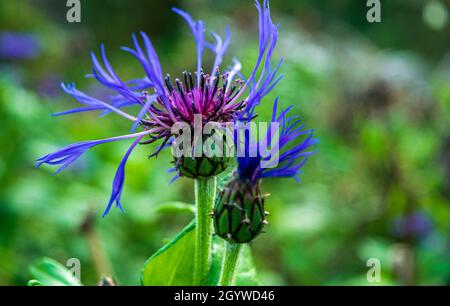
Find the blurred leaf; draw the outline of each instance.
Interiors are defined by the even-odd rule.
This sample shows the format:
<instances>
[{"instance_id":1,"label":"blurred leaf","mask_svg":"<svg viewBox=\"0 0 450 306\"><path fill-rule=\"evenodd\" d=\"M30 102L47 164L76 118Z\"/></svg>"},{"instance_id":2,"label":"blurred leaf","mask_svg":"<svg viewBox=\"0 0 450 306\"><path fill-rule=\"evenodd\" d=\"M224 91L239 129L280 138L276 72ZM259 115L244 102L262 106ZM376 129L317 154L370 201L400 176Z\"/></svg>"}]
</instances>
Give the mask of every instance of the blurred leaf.
<instances>
[{"instance_id":1,"label":"blurred leaf","mask_svg":"<svg viewBox=\"0 0 450 306\"><path fill-rule=\"evenodd\" d=\"M44 285L40 282L36 280L30 280L27 285L30 286L42 286Z\"/></svg>"},{"instance_id":2,"label":"blurred leaf","mask_svg":"<svg viewBox=\"0 0 450 306\"><path fill-rule=\"evenodd\" d=\"M29 269L31 274L35 280L28 281L28 285L32 285L34 286L38 284L45 286L80 286L81 284L77 278L72 275L64 266L50 258L43 258L35 264L31 265Z\"/></svg>"},{"instance_id":3,"label":"blurred leaf","mask_svg":"<svg viewBox=\"0 0 450 306\"><path fill-rule=\"evenodd\" d=\"M141 283L145 286L167 286L171 285L184 286L192 285L193 281L193 260L195 244L195 231L192 229L196 228L193 220L189 225L182 230L172 241L167 244L148 259L144 266L141 276Z\"/></svg>"},{"instance_id":4,"label":"blurred leaf","mask_svg":"<svg viewBox=\"0 0 450 306\"><path fill-rule=\"evenodd\" d=\"M246 244L241 247L241 252L237 268L237 274L235 280L235 285L240 286L254 286L259 285L259 281L258 281L252 255L251 252L251 248ZM225 243L222 239L217 236L214 236L213 245L213 250L212 254L213 258L208 282L209 285L217 285L219 280L222 263L223 255L225 247Z\"/></svg>"},{"instance_id":5,"label":"blurred leaf","mask_svg":"<svg viewBox=\"0 0 450 306\"><path fill-rule=\"evenodd\" d=\"M164 203L162 204L157 206L155 210L155 212L160 213L169 213L167 214L176 213L189 212L193 214L195 213L195 207L193 204L182 202L177 201L173 201L171 202Z\"/></svg>"},{"instance_id":6,"label":"blurred leaf","mask_svg":"<svg viewBox=\"0 0 450 306\"><path fill-rule=\"evenodd\" d=\"M212 258L211 265L208 282L208 285L215 285L218 283L219 279L220 276L223 253L225 248L225 244L223 240L220 238L216 236L215 235L213 239L212 254Z\"/></svg>"},{"instance_id":7,"label":"blurred leaf","mask_svg":"<svg viewBox=\"0 0 450 306\"><path fill-rule=\"evenodd\" d=\"M391 261L392 246L389 242L379 238L371 238L363 241L359 247L358 252L359 257L362 262L367 262L368 259L372 258L376 258L380 260L382 264L382 267L388 269L388 270L392 269L392 259Z\"/></svg>"},{"instance_id":8,"label":"blurred leaf","mask_svg":"<svg viewBox=\"0 0 450 306\"><path fill-rule=\"evenodd\" d=\"M240 286L254 286L259 285L259 281L257 277L256 269L254 265L253 257L251 252L251 248L247 245L244 245L242 248L238 266L237 269L237 273L235 283L235 285Z\"/></svg>"}]
</instances>

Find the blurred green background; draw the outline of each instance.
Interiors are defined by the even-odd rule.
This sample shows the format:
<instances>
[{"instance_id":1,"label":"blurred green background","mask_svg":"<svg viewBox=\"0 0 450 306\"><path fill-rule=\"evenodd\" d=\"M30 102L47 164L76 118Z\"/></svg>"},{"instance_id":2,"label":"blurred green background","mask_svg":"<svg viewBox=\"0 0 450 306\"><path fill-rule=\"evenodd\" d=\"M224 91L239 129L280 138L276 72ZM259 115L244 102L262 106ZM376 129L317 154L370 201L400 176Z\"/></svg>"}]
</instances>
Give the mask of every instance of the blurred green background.
<instances>
[{"instance_id":1,"label":"blurred green background","mask_svg":"<svg viewBox=\"0 0 450 306\"><path fill-rule=\"evenodd\" d=\"M268 117L274 97L278 95L283 106L293 104L307 126L313 128L320 141L316 153L304 167L301 185L290 179L266 180L262 188L271 194L266 207L271 213L267 232L251 244L261 285L349 284L370 285L366 278L368 258L378 258L381 262L381 284L450 284L450 52L449 1L403 0L382 1L382 23L367 23L365 1L347 0L278 0L271 3L273 20L280 23L280 41L276 56L286 58L282 68L284 79L260 108L263 119ZM135 0L82 1L82 22L70 24L66 20L66 1L1 0L0 8L0 285L24 285L30 276L27 266L45 255L64 263L70 258L80 258L82 283L97 284L101 270L111 269L120 284L139 284L139 273L145 260L192 219L190 212L172 214L158 209L158 205L173 201L193 202L193 181L183 178L169 186L169 153L150 160L145 157L153 150L145 145L137 148L127 164L123 201L126 215L116 209L102 220L101 215L109 197L114 172L129 142L112 143L91 150L73 166L55 177L50 167L34 170L34 159L73 142L125 134L129 129L128 123L113 115L100 118L95 114L81 114L64 117L50 117L51 113L75 107L77 103L59 88L60 81L77 83L78 88L101 97L106 92L92 80L83 78L91 69L89 50L99 51L100 43L104 42L112 65L124 80L144 75L135 59L118 48L123 45L131 46L131 33L143 30L152 38L165 72L174 75L195 67L195 48L187 27L181 18L170 11L171 6L183 8L207 23L207 29L222 32L227 23L232 27L232 43L225 61L231 64L234 55L243 63L243 74L249 74L257 54L257 14L252 1L228 1L194 0L189 1Z\"/></svg>"}]
</instances>

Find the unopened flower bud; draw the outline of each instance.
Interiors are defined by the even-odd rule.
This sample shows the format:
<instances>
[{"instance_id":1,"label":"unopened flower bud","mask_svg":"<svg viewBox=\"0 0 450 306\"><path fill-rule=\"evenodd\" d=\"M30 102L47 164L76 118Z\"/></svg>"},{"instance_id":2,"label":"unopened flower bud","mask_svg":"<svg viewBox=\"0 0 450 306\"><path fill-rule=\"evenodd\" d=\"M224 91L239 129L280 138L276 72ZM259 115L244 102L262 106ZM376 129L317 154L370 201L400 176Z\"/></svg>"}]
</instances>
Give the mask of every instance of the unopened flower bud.
<instances>
[{"instance_id":1,"label":"unopened flower bud","mask_svg":"<svg viewBox=\"0 0 450 306\"><path fill-rule=\"evenodd\" d=\"M259 183L255 184L248 182L243 182L237 178L231 181L219 194L213 214L215 231L216 234L226 240L233 243L248 243L261 233L264 225L268 223L265 219L266 213L264 209L264 198L261 194Z\"/></svg>"}]
</instances>

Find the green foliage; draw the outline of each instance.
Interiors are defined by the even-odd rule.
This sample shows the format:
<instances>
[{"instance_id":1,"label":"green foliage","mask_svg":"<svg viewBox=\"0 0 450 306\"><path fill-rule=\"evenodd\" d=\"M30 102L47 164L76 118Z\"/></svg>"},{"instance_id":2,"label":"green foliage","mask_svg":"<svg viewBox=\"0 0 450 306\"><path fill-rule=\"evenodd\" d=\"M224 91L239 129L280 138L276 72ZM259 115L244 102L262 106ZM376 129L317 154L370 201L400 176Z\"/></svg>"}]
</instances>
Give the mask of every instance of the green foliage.
<instances>
[{"instance_id":1,"label":"green foliage","mask_svg":"<svg viewBox=\"0 0 450 306\"><path fill-rule=\"evenodd\" d=\"M194 249L192 246L195 242L195 226L194 222L192 222L184 229L171 241L149 258L145 264L141 276L141 281L143 285L150 286L176 285L181 286L193 285L193 265Z\"/></svg>"},{"instance_id":2,"label":"green foliage","mask_svg":"<svg viewBox=\"0 0 450 306\"><path fill-rule=\"evenodd\" d=\"M193 204L176 201L172 201L170 202L164 203L155 207L155 212L159 213L172 214L181 213L183 212L195 214L195 207Z\"/></svg>"},{"instance_id":3,"label":"green foliage","mask_svg":"<svg viewBox=\"0 0 450 306\"><path fill-rule=\"evenodd\" d=\"M192 279L194 264L193 260L195 244L195 224L192 222L186 227L171 241L149 258L145 264L141 276L141 281L144 286L161 286L165 285L174 286L189 286L194 284ZM236 281L236 285L257 285L256 270L253 263L250 249L246 244L242 252L240 262L237 268ZM224 241L216 236L213 242L213 250L208 285L216 285L219 279L223 253L224 251Z\"/></svg>"},{"instance_id":4,"label":"green foliage","mask_svg":"<svg viewBox=\"0 0 450 306\"><path fill-rule=\"evenodd\" d=\"M250 246L247 244L241 245L241 251L237 268L236 267L235 285L240 286L256 286L260 284L254 262ZM211 266L209 284L212 285L217 285L219 280L225 246L225 240L224 240L216 236L213 240L213 257Z\"/></svg>"},{"instance_id":5,"label":"green foliage","mask_svg":"<svg viewBox=\"0 0 450 306\"><path fill-rule=\"evenodd\" d=\"M27 285L30 286L42 286L44 285L40 282L36 280L30 280Z\"/></svg>"},{"instance_id":6,"label":"green foliage","mask_svg":"<svg viewBox=\"0 0 450 306\"><path fill-rule=\"evenodd\" d=\"M63 266L59 263L49 258L44 258L29 267L30 273L34 279L28 282L28 286L80 286L81 284L78 279Z\"/></svg>"}]
</instances>

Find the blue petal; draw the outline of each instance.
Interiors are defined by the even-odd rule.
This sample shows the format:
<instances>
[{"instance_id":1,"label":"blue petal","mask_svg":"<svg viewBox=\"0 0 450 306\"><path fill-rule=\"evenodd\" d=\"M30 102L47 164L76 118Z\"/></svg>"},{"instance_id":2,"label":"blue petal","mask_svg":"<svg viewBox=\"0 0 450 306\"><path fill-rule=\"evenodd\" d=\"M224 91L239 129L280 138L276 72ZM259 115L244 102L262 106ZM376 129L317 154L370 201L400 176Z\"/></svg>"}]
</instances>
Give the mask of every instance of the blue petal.
<instances>
[{"instance_id":1,"label":"blue petal","mask_svg":"<svg viewBox=\"0 0 450 306\"><path fill-rule=\"evenodd\" d=\"M270 93L280 80L282 76L277 76L278 71L282 61L281 59L273 70L271 64L272 56L278 41L278 26L272 23L270 14L269 1L263 0L263 7L258 0L255 0L255 5L258 11L259 17L259 51L257 61L251 74L248 78L245 86L250 88L250 92L247 101L246 109L239 116L240 120L247 118L252 118L255 107L260 104L261 100L269 93ZM260 71L259 75L257 78L258 71Z\"/></svg>"},{"instance_id":2,"label":"blue petal","mask_svg":"<svg viewBox=\"0 0 450 306\"><path fill-rule=\"evenodd\" d=\"M248 135L242 140L237 140L245 143L246 149L246 153L245 157L238 157L238 172L241 178L253 181L263 178L270 177L292 177L298 180L301 169L305 163L307 157L315 153L308 150L319 141L313 137L313 130L305 130L303 125L297 116L288 116L288 112L292 109L292 106L278 112L278 98L274 101L271 123L278 123L279 127L275 130L269 129L264 139L259 141L256 149L250 144L251 140ZM267 143L267 147L270 148L269 152L261 152L258 150L264 148L263 141ZM254 149L257 153L257 157L251 157L248 151ZM271 158L275 156L279 156L275 162ZM273 145L273 141L277 141L277 145ZM262 168L263 160L266 167ZM307 136L301 140L302 135Z\"/></svg>"},{"instance_id":3,"label":"blue petal","mask_svg":"<svg viewBox=\"0 0 450 306\"><path fill-rule=\"evenodd\" d=\"M119 77L112 67L107 58L104 46L102 43L101 48L101 53L103 61L107 71L105 70L96 57L94 52L91 52L91 58L94 64L93 71L93 75L100 83L109 88L117 92L127 99L140 103L141 99L141 95L135 92L128 87Z\"/></svg>"},{"instance_id":4,"label":"blue petal","mask_svg":"<svg viewBox=\"0 0 450 306\"><path fill-rule=\"evenodd\" d=\"M139 32L144 42L144 45L146 49L147 55L143 51L135 34L132 35L135 50L127 47L120 48L136 57L143 67L146 73L149 80L153 85L159 95L165 100L167 99L164 87L163 76L162 69L158 57L152 44L149 38L144 32Z\"/></svg>"},{"instance_id":5,"label":"blue petal","mask_svg":"<svg viewBox=\"0 0 450 306\"><path fill-rule=\"evenodd\" d=\"M75 85L74 83L70 84L66 84L62 83L61 86L65 92L75 98L79 103L87 105L88 108L84 108L66 111L67 112L56 113L59 115L69 114L82 111L99 110L108 110L116 113L130 120L134 120L136 119L132 116L105 102L90 96L76 89Z\"/></svg>"},{"instance_id":6,"label":"blue petal","mask_svg":"<svg viewBox=\"0 0 450 306\"><path fill-rule=\"evenodd\" d=\"M214 75L215 70L222 62L230 41L231 35L231 31L229 26L227 26L226 29L226 36L224 41L217 33L211 31L211 35L215 38L216 42L216 44L215 45L207 43L206 42L206 46L214 52L216 54L212 70L211 75Z\"/></svg>"},{"instance_id":7,"label":"blue petal","mask_svg":"<svg viewBox=\"0 0 450 306\"><path fill-rule=\"evenodd\" d=\"M141 109L138 115L136 120L131 129L131 132L134 132L140 123L142 119L149 109L157 97L157 95L152 95L148 97L147 96L147 100L145 104Z\"/></svg>"},{"instance_id":8,"label":"blue petal","mask_svg":"<svg viewBox=\"0 0 450 306\"><path fill-rule=\"evenodd\" d=\"M196 21L187 13L177 8L172 8L173 11L183 17L186 21L190 27L195 39L197 52L197 84L200 84L200 80L202 69L202 58L205 46L206 45L204 31L205 33L205 26L204 22L200 20Z\"/></svg>"},{"instance_id":9,"label":"blue petal","mask_svg":"<svg viewBox=\"0 0 450 306\"><path fill-rule=\"evenodd\" d=\"M151 131L143 131L143 132L98 140L86 141L81 142L69 145L61 149L46 155L38 159L35 166L37 168L43 164L56 165L60 165L60 168L54 173L56 174L62 171L80 157L88 150L96 146L101 144L106 143L132 138L141 137L151 133Z\"/></svg>"},{"instance_id":10,"label":"blue petal","mask_svg":"<svg viewBox=\"0 0 450 306\"><path fill-rule=\"evenodd\" d=\"M38 159L35 168L39 167L44 163L52 165L62 165L55 173L56 174L60 172L64 169L71 164L88 150L93 147L103 143L107 142L107 140L97 140L95 141L87 141L74 144L65 147L59 150L52 153L46 155Z\"/></svg>"},{"instance_id":11,"label":"blue petal","mask_svg":"<svg viewBox=\"0 0 450 306\"><path fill-rule=\"evenodd\" d=\"M92 107L82 107L59 112L52 114L52 116L59 116L71 114L76 113L92 111L100 110L104 110L105 108L101 106L94 106Z\"/></svg>"},{"instance_id":12,"label":"blue petal","mask_svg":"<svg viewBox=\"0 0 450 306\"><path fill-rule=\"evenodd\" d=\"M116 207L121 209L123 211L122 205L120 203L125 176L125 167L128 159L131 153L134 149L139 143L143 136L139 136L133 143L129 148L122 159L116 172L113 182L112 187L112 191L110 199L104 212L102 217L105 217L109 212L113 203L116 202Z\"/></svg>"}]
</instances>

